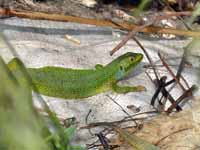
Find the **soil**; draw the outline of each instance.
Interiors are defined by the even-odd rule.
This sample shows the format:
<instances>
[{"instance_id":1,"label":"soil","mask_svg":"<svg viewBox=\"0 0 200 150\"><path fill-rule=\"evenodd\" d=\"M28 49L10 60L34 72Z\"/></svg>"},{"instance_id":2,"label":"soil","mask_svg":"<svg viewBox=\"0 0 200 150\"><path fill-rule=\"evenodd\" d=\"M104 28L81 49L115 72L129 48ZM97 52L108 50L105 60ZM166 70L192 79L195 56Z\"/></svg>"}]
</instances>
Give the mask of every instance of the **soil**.
<instances>
[{"instance_id":1,"label":"soil","mask_svg":"<svg viewBox=\"0 0 200 150\"><path fill-rule=\"evenodd\" d=\"M100 3L94 7L90 8L86 6L85 6L80 2L77 0L50 0L46 1L42 0L35 2L34 2L31 0L13 0L8 3L9 2L5 2L3 5L14 9L32 11L42 12L55 13L69 15L83 17L90 18L103 19L108 18L112 18L112 10L117 9L120 7L115 3L112 3L112 5L107 5Z\"/></svg>"}]
</instances>

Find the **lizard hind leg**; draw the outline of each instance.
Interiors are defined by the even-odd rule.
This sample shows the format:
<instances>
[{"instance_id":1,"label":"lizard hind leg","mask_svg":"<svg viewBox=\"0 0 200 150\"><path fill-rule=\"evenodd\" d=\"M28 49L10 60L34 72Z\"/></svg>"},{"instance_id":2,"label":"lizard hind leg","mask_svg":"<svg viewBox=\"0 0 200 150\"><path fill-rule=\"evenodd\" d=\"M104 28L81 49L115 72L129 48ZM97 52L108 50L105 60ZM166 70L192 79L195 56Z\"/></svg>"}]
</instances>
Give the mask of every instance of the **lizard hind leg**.
<instances>
[{"instance_id":1,"label":"lizard hind leg","mask_svg":"<svg viewBox=\"0 0 200 150\"><path fill-rule=\"evenodd\" d=\"M96 64L95 67L96 70L100 70L104 68L104 66L100 64Z\"/></svg>"}]
</instances>

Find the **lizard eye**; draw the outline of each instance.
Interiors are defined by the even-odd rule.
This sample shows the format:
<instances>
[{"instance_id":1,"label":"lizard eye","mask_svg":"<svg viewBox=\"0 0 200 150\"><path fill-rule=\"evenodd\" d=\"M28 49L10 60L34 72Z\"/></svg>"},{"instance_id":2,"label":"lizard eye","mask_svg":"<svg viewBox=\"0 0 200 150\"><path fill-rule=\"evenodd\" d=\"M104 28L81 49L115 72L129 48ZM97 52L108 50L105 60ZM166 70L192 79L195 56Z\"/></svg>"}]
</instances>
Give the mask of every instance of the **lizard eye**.
<instances>
[{"instance_id":1,"label":"lizard eye","mask_svg":"<svg viewBox=\"0 0 200 150\"><path fill-rule=\"evenodd\" d=\"M134 59L135 58L131 57L130 60L133 61Z\"/></svg>"}]
</instances>

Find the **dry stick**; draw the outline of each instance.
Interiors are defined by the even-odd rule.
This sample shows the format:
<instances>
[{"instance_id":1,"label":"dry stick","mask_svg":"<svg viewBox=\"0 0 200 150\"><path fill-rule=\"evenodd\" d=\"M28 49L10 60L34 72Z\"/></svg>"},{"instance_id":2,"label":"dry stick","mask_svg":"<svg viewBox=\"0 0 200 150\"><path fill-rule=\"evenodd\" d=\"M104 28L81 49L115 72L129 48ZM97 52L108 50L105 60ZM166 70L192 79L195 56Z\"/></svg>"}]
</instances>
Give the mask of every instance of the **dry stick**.
<instances>
[{"instance_id":1,"label":"dry stick","mask_svg":"<svg viewBox=\"0 0 200 150\"><path fill-rule=\"evenodd\" d=\"M115 124L118 124L126 122L132 121L132 119L137 120L143 120L147 118L143 117L145 118L131 118L131 120L129 116L127 116L122 119L117 121L109 122L101 122L91 123L86 126L80 127L80 129L86 129L95 127L100 126L111 126ZM146 111L148 112L144 112L131 115L131 117L134 117L145 114L150 114L154 113L152 114L158 113L158 111Z\"/></svg>"},{"instance_id":2,"label":"dry stick","mask_svg":"<svg viewBox=\"0 0 200 150\"><path fill-rule=\"evenodd\" d=\"M193 86L187 90L173 103L167 110L167 114L171 113L172 110L176 107L177 107L177 106L181 101L187 97L192 96L192 91L194 91L196 87L194 86Z\"/></svg>"},{"instance_id":3,"label":"dry stick","mask_svg":"<svg viewBox=\"0 0 200 150\"><path fill-rule=\"evenodd\" d=\"M99 134L95 134L99 139L100 142L104 149L105 150L110 150L110 147L106 138L102 133L102 132L97 133Z\"/></svg>"},{"instance_id":4,"label":"dry stick","mask_svg":"<svg viewBox=\"0 0 200 150\"><path fill-rule=\"evenodd\" d=\"M116 125L120 125L118 124L123 123L133 121L132 117L131 119L129 118L130 119L125 119L127 120L123 119L118 121L108 122L99 122L91 123L85 126L80 127L80 129L87 129L96 127L101 126L112 126L116 124ZM134 119L135 121L140 120L144 120L147 118L145 117L141 118L136 118Z\"/></svg>"},{"instance_id":5,"label":"dry stick","mask_svg":"<svg viewBox=\"0 0 200 150\"><path fill-rule=\"evenodd\" d=\"M149 55L148 54L146 50L142 45L137 39L134 35L133 38L138 45L143 51L145 54L147 58L150 63L150 65L151 65L154 72L155 76L157 80L159 79L158 74L153 64L153 62Z\"/></svg>"},{"instance_id":6,"label":"dry stick","mask_svg":"<svg viewBox=\"0 0 200 150\"><path fill-rule=\"evenodd\" d=\"M165 76L161 77L160 79L156 79L155 82L157 88L151 100L151 105L154 106L154 104L156 100L156 99L158 96L160 92L160 90L161 92L164 87L165 89L164 85L166 82L167 77Z\"/></svg>"},{"instance_id":7,"label":"dry stick","mask_svg":"<svg viewBox=\"0 0 200 150\"><path fill-rule=\"evenodd\" d=\"M161 55L159 51L158 53L158 57L159 55L160 59L165 67L166 67L176 82L177 83L178 83L180 87L181 87L184 92L177 100L173 102L172 100L172 104L167 110L167 114L171 113L174 108L177 107L180 102L185 98L189 96L192 96L192 91L196 88L193 86L187 90L184 87L180 82L179 80L179 76L181 76L181 72L183 68L184 62L184 57L183 55L181 63L177 72L177 73L176 77L175 75L168 65L165 61L163 57Z\"/></svg>"},{"instance_id":8,"label":"dry stick","mask_svg":"<svg viewBox=\"0 0 200 150\"><path fill-rule=\"evenodd\" d=\"M92 111L91 108L85 118L85 122L88 126L88 119L90 114L91 114ZM94 135L92 131L89 129L88 128L89 133L93 136Z\"/></svg>"},{"instance_id":9,"label":"dry stick","mask_svg":"<svg viewBox=\"0 0 200 150\"><path fill-rule=\"evenodd\" d=\"M167 69L171 75L175 80L178 85L180 86L183 91L187 91L186 90L184 87L179 81L176 76L168 65L165 61L163 57L161 55L159 51L158 54L158 55L160 59L163 64Z\"/></svg>"},{"instance_id":10,"label":"dry stick","mask_svg":"<svg viewBox=\"0 0 200 150\"><path fill-rule=\"evenodd\" d=\"M130 32L128 34L123 40L122 38L122 41L113 49L112 50L110 53L110 55L112 55L123 46L126 44L129 39L131 39L134 34L138 32L143 30L143 29L148 27L152 25L161 20L170 18L174 15L172 14L165 14L167 15L162 16L164 15L158 15L154 17L154 19L148 23L145 24L141 26L139 26L134 29Z\"/></svg>"},{"instance_id":11,"label":"dry stick","mask_svg":"<svg viewBox=\"0 0 200 150\"><path fill-rule=\"evenodd\" d=\"M162 89L160 89L162 93L165 98L169 99L169 101L173 104L175 101L173 97L171 95L165 88L166 87L159 87ZM152 82L153 83L154 83L156 87L157 85L156 84L151 77L147 72L145 72L146 74ZM177 111L178 111L182 110L180 106L177 105L176 107ZM174 82L172 81L174 80L172 80L168 82L164 85L166 86ZM161 80L157 80L158 85L160 83L158 82L162 80L162 79L161 77ZM154 96L156 94L155 92ZM155 106L153 105L152 105L153 107ZM153 97L152 98L153 100Z\"/></svg>"},{"instance_id":12,"label":"dry stick","mask_svg":"<svg viewBox=\"0 0 200 150\"><path fill-rule=\"evenodd\" d=\"M176 103L176 101L168 91L164 88L163 87L162 92L163 96L167 98L168 100L169 98L169 100L173 106L174 103ZM181 111L182 109L178 104L175 106L173 107L176 108L177 111ZM171 109L171 111L172 111L172 110Z\"/></svg>"},{"instance_id":13,"label":"dry stick","mask_svg":"<svg viewBox=\"0 0 200 150\"><path fill-rule=\"evenodd\" d=\"M92 111L91 109L90 109L87 114L85 118L85 123L88 124L88 120L89 116Z\"/></svg>"},{"instance_id":14,"label":"dry stick","mask_svg":"<svg viewBox=\"0 0 200 150\"><path fill-rule=\"evenodd\" d=\"M185 50L184 53L182 57L181 62L179 66L178 70L176 74L177 79L180 80L180 77L182 79L187 87L188 88L190 88L189 84L187 82L183 76L181 74L182 70L183 71L185 63L186 56L185 55Z\"/></svg>"},{"instance_id":15,"label":"dry stick","mask_svg":"<svg viewBox=\"0 0 200 150\"><path fill-rule=\"evenodd\" d=\"M160 92L161 91L163 96L167 99L170 99L168 100L172 103L171 104L175 103L175 101L173 97L171 95L166 89L165 86L166 82L165 82L167 78L165 77L167 76L163 76L160 80L157 81L157 85L158 83L157 87L158 87L155 93L152 98L151 103L152 106L154 106L154 103L156 98ZM178 111L182 110L180 106L178 104L176 107L177 112ZM158 100L161 101L161 100L162 99Z\"/></svg>"},{"instance_id":16,"label":"dry stick","mask_svg":"<svg viewBox=\"0 0 200 150\"><path fill-rule=\"evenodd\" d=\"M143 112L131 115L129 116L134 117L145 114L154 114L159 112L157 111L146 111L148 112ZM121 120L125 120L129 118L130 117L123 117L125 118Z\"/></svg>"},{"instance_id":17,"label":"dry stick","mask_svg":"<svg viewBox=\"0 0 200 150\"><path fill-rule=\"evenodd\" d=\"M71 16L55 14L50 14L38 12L26 12L14 10L0 8L0 15L6 16L9 17L15 17L32 19L37 20L49 20L54 21L69 22L73 22L77 23L94 25L99 26L109 26L109 27L121 29L126 30L132 30L141 27L140 25L131 24L126 22L122 22L114 23L112 21L104 20L91 19L87 18ZM179 30L171 28L154 27L150 27L146 26L147 27L144 27L139 30L140 32L149 33L169 34L172 34L180 36L191 36L198 37L200 36L200 32L195 31Z\"/></svg>"},{"instance_id":18,"label":"dry stick","mask_svg":"<svg viewBox=\"0 0 200 150\"><path fill-rule=\"evenodd\" d=\"M181 72L183 71L185 62L185 51L184 53L181 60L178 70L176 74L177 79L180 80Z\"/></svg>"},{"instance_id":19,"label":"dry stick","mask_svg":"<svg viewBox=\"0 0 200 150\"><path fill-rule=\"evenodd\" d=\"M192 15L192 12L190 11L186 11L176 12L172 12L171 11L167 12L161 13L161 15L173 16L171 17L175 16L177 17L184 16L188 16Z\"/></svg>"},{"instance_id":20,"label":"dry stick","mask_svg":"<svg viewBox=\"0 0 200 150\"><path fill-rule=\"evenodd\" d=\"M153 79L151 77L147 71L145 71L145 73L150 80L154 85L156 88L157 86L157 85ZM157 109L153 104L152 106L153 108L157 110ZM159 79L155 79L158 81L156 81L158 84ZM152 104L152 101L153 97L152 97L151 102ZM158 91L158 88L157 89ZM154 95L155 95L155 94L154 93Z\"/></svg>"},{"instance_id":21,"label":"dry stick","mask_svg":"<svg viewBox=\"0 0 200 150\"><path fill-rule=\"evenodd\" d=\"M192 129L193 128L185 128L175 131L172 133L163 137L158 141L154 144L157 146L162 142L162 141L175 134L180 132Z\"/></svg>"},{"instance_id":22,"label":"dry stick","mask_svg":"<svg viewBox=\"0 0 200 150\"><path fill-rule=\"evenodd\" d=\"M160 62L160 60L157 60L154 62L154 65L155 67L163 67L163 65L162 64L159 65L159 64L156 64ZM177 56L177 57L165 58L165 61L167 61L167 60L175 60L181 58ZM188 63L186 61L184 62L185 64L184 65L185 68L191 68L191 65L188 65ZM151 68L151 65L144 65L144 68L149 68L149 69L153 69ZM176 64L168 64L168 66L173 66L175 67L179 65L176 65ZM182 57L181 57L182 58ZM180 65L180 64L179 64Z\"/></svg>"},{"instance_id":23,"label":"dry stick","mask_svg":"<svg viewBox=\"0 0 200 150\"><path fill-rule=\"evenodd\" d=\"M92 149L99 147L102 147L102 144L96 144L94 145L93 145L89 146L91 145L87 146L87 150ZM119 147L119 145L115 144L109 144L109 145L111 148L112 149Z\"/></svg>"},{"instance_id":24,"label":"dry stick","mask_svg":"<svg viewBox=\"0 0 200 150\"><path fill-rule=\"evenodd\" d=\"M87 145L87 149L89 149L94 146L94 148L96 144L97 145L96 143L98 143L99 139L97 139L97 140L90 144L85 144ZM111 132L112 130L113 129L109 130L107 129L109 128L106 128L101 131L102 132L106 131L108 132L104 133L104 137L105 136ZM99 147L103 145L101 144L97 144L100 146L96 146Z\"/></svg>"},{"instance_id":25,"label":"dry stick","mask_svg":"<svg viewBox=\"0 0 200 150\"><path fill-rule=\"evenodd\" d=\"M188 83L185 78L181 75L180 76L180 77L183 81L187 87L187 88L191 88L190 87Z\"/></svg>"},{"instance_id":26,"label":"dry stick","mask_svg":"<svg viewBox=\"0 0 200 150\"><path fill-rule=\"evenodd\" d=\"M188 30L191 30L191 27L189 26L188 25L183 19L181 16L182 15L176 17L178 17L178 18L184 25ZM174 11L171 13L179 13L175 11L174 8L173 8L169 5L168 1L164 0L164 4L170 9L168 10ZM160 2L160 1L159 0L159 2ZM162 0L162 2L163 2L163 1ZM192 15L192 12L191 13Z\"/></svg>"},{"instance_id":27,"label":"dry stick","mask_svg":"<svg viewBox=\"0 0 200 150\"><path fill-rule=\"evenodd\" d=\"M123 40L122 38L122 41L113 49L112 50L110 53L110 55L112 55L123 46L127 43L128 40L132 38L134 34L138 32L151 25L152 25L152 22L150 22L150 23L142 25L143 26L139 26L134 29L130 32L128 34Z\"/></svg>"},{"instance_id":28,"label":"dry stick","mask_svg":"<svg viewBox=\"0 0 200 150\"><path fill-rule=\"evenodd\" d=\"M185 79L181 74L184 68L185 62L185 52L182 57L181 62L179 66L178 70L176 74L176 77L179 81L180 83L180 78L181 78L189 90L190 87L186 80ZM175 81L175 79L172 79L172 80L165 84L165 86L167 86ZM168 63L167 66L169 66ZM173 88L172 86L171 89ZM168 91L170 91L169 89Z\"/></svg>"},{"instance_id":29,"label":"dry stick","mask_svg":"<svg viewBox=\"0 0 200 150\"><path fill-rule=\"evenodd\" d=\"M145 73L152 83L155 85L154 81L151 77L147 71L145 71Z\"/></svg>"},{"instance_id":30,"label":"dry stick","mask_svg":"<svg viewBox=\"0 0 200 150\"><path fill-rule=\"evenodd\" d=\"M106 96L111 99L114 103L118 105L121 109L129 118L133 120L137 127L138 124L137 123L125 109L111 97L108 95Z\"/></svg>"},{"instance_id":31,"label":"dry stick","mask_svg":"<svg viewBox=\"0 0 200 150\"><path fill-rule=\"evenodd\" d=\"M166 88L164 86L164 82L162 82L163 76L160 80L159 78L155 68L153 64L153 62L145 49L139 41L133 36L133 38L137 44L138 44L145 54L150 63L150 65L151 65L154 72L154 74L156 77L157 84L157 88L156 92L153 96L151 100L151 105L154 106L154 103L160 92L161 90L162 92L165 91L166 93L166 90L162 88ZM170 96L170 101L172 104L173 100L173 98L172 100ZM179 107L178 105L177 110L181 108Z\"/></svg>"},{"instance_id":32,"label":"dry stick","mask_svg":"<svg viewBox=\"0 0 200 150\"><path fill-rule=\"evenodd\" d=\"M172 13L171 11L169 12L165 12L160 15L166 15L170 17L170 16L173 17L177 17L185 26L187 30L191 30L191 29L185 22L182 17L183 16L191 16L192 14L192 12L191 11L187 11L175 12L173 8L168 8L172 10ZM169 7L171 6L166 6Z\"/></svg>"},{"instance_id":33,"label":"dry stick","mask_svg":"<svg viewBox=\"0 0 200 150\"><path fill-rule=\"evenodd\" d=\"M163 88L166 88L161 84L163 83L164 85L164 82L161 81L162 79L163 78L159 79L159 78L155 68L153 64L153 62L149 55L148 54L146 50L142 45L137 39L137 38L133 36L133 38L135 41L143 51L145 54L147 58L150 63L150 65L151 65L154 72L154 74L156 78L157 84L158 84L157 87L158 87L155 94L153 96L151 101L151 105L154 106L154 103L156 98L160 92L161 90L163 93ZM170 101L171 103L171 98ZM173 103L173 100L172 101ZM177 108L178 110L178 107Z\"/></svg>"}]
</instances>

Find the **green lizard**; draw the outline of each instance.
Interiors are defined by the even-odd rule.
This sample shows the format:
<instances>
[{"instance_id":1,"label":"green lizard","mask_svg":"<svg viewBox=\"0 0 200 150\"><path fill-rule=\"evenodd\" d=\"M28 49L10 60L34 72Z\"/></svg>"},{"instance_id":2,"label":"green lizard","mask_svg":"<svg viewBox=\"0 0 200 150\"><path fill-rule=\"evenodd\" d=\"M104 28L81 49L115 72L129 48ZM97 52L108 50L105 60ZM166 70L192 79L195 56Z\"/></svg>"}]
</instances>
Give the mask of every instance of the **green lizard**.
<instances>
[{"instance_id":1,"label":"green lizard","mask_svg":"<svg viewBox=\"0 0 200 150\"><path fill-rule=\"evenodd\" d=\"M122 55L117 58L105 66L99 65L101 64L96 65L95 69L76 69L48 66L40 68L27 68L27 70L32 79L33 83L41 94L49 96L70 99L86 98L97 94L103 92L110 90L120 93L135 92L144 91L146 88L140 85L134 87L124 86L124 87L117 85L117 82L121 80L125 77L134 69L136 65L140 63L143 57L143 55L139 53L128 52L128 53ZM20 71L19 66L21 63L18 58L13 58L8 64L8 66L12 72L14 74L19 76Z\"/></svg>"}]
</instances>

